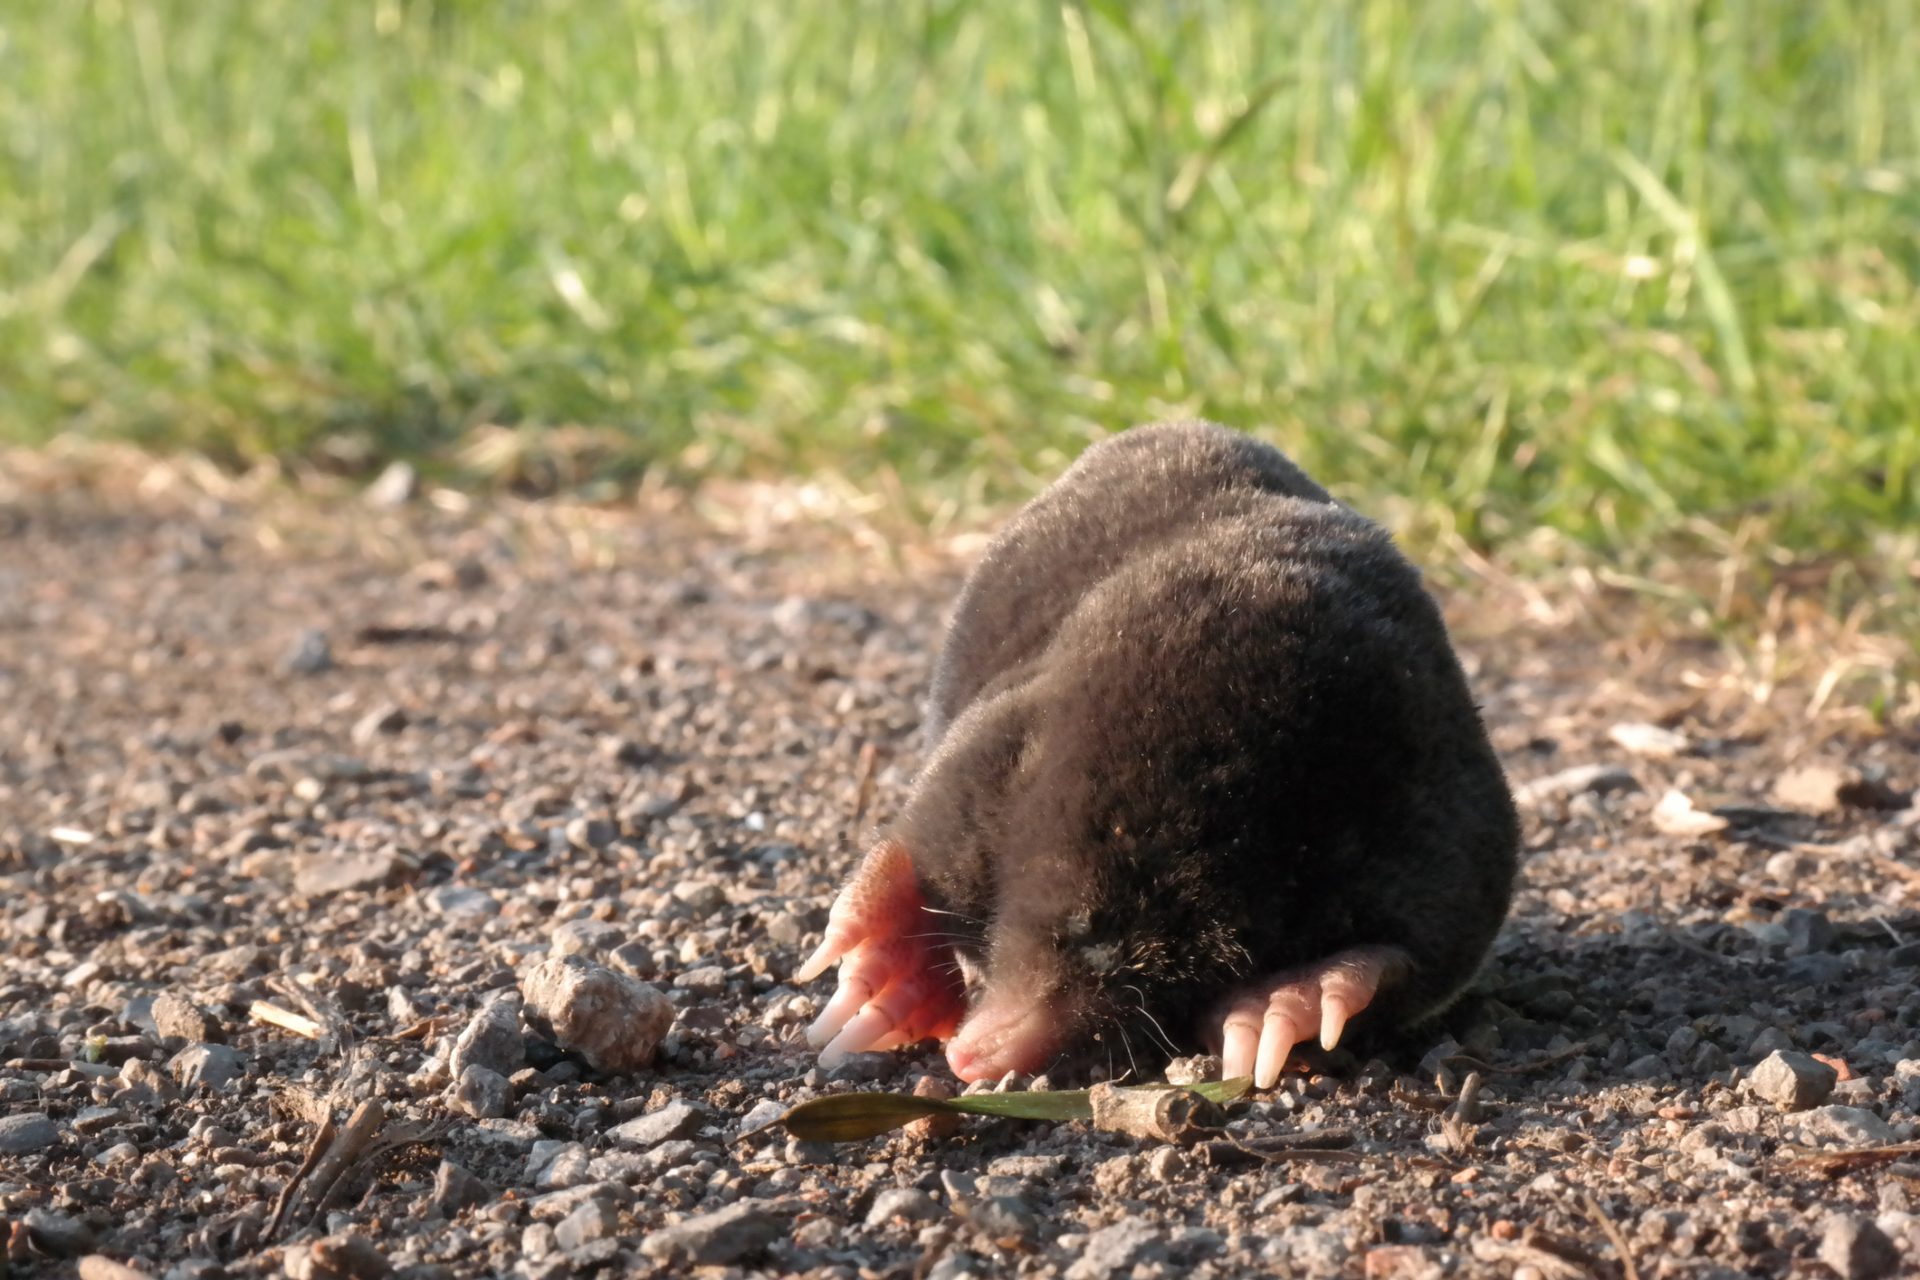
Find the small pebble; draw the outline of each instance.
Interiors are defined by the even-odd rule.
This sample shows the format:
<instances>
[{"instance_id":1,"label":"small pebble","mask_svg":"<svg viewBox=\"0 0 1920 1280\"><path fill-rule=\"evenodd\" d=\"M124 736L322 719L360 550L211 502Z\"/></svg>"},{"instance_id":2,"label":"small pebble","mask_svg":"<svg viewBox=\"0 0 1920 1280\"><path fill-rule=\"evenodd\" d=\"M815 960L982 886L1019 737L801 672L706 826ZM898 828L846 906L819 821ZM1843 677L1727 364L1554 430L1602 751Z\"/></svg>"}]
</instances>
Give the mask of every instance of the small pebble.
<instances>
[{"instance_id":1,"label":"small pebble","mask_svg":"<svg viewBox=\"0 0 1920 1280\"><path fill-rule=\"evenodd\" d=\"M1755 1095L1786 1111L1804 1111L1825 1101L1833 1091L1837 1078L1836 1070L1806 1053L1788 1050L1776 1050L1767 1056L1748 1076L1748 1087Z\"/></svg>"},{"instance_id":2,"label":"small pebble","mask_svg":"<svg viewBox=\"0 0 1920 1280\"><path fill-rule=\"evenodd\" d=\"M529 1018L550 1028L554 1041L565 1049L577 1052L596 1070L615 1075L636 1072L650 1066L675 1016L671 1002L656 987L573 954L545 959L522 976L521 986Z\"/></svg>"},{"instance_id":3,"label":"small pebble","mask_svg":"<svg viewBox=\"0 0 1920 1280\"><path fill-rule=\"evenodd\" d=\"M1130 1217L1095 1231L1089 1236L1080 1257L1066 1271L1067 1280L1109 1280L1131 1274L1140 1264L1164 1261L1167 1254L1167 1244L1159 1229L1142 1219Z\"/></svg>"},{"instance_id":4,"label":"small pebble","mask_svg":"<svg viewBox=\"0 0 1920 1280\"><path fill-rule=\"evenodd\" d=\"M511 1082L498 1072L477 1064L466 1067L454 1082L449 1100L453 1108L475 1118L499 1118L508 1114L513 1096Z\"/></svg>"},{"instance_id":5,"label":"small pebble","mask_svg":"<svg viewBox=\"0 0 1920 1280\"><path fill-rule=\"evenodd\" d=\"M24 1112L0 1117L0 1155L28 1155L50 1146L59 1140L61 1129L43 1112Z\"/></svg>"},{"instance_id":6,"label":"small pebble","mask_svg":"<svg viewBox=\"0 0 1920 1280\"><path fill-rule=\"evenodd\" d=\"M223 1089L242 1076L246 1068L246 1058L237 1050L224 1044L190 1044L168 1061L167 1070L182 1087L189 1090L203 1087L212 1090Z\"/></svg>"},{"instance_id":7,"label":"small pebble","mask_svg":"<svg viewBox=\"0 0 1920 1280\"><path fill-rule=\"evenodd\" d=\"M27 1238L36 1250L57 1258L71 1258L87 1253L94 1247L96 1238L93 1229L79 1217L52 1209L36 1208L27 1211L21 1221Z\"/></svg>"},{"instance_id":8,"label":"small pebble","mask_svg":"<svg viewBox=\"0 0 1920 1280\"><path fill-rule=\"evenodd\" d=\"M639 1149L649 1148L670 1140L690 1137L697 1133L707 1121L708 1113L702 1108L688 1101L676 1099L654 1111L621 1123L608 1130L606 1136L617 1145Z\"/></svg>"},{"instance_id":9,"label":"small pebble","mask_svg":"<svg viewBox=\"0 0 1920 1280\"><path fill-rule=\"evenodd\" d=\"M571 1253L618 1233L618 1219L615 1209L606 1200L592 1199L575 1209L554 1226L555 1242L561 1250Z\"/></svg>"},{"instance_id":10,"label":"small pebble","mask_svg":"<svg viewBox=\"0 0 1920 1280\"><path fill-rule=\"evenodd\" d=\"M868 1226L882 1226L897 1220L910 1223L931 1221L941 1217L943 1210L930 1194L917 1188L906 1187L883 1190L876 1196L866 1217Z\"/></svg>"},{"instance_id":11,"label":"small pebble","mask_svg":"<svg viewBox=\"0 0 1920 1280\"><path fill-rule=\"evenodd\" d=\"M485 1000L456 1039L448 1061L448 1072L457 1079L470 1066L481 1066L504 1077L510 1077L526 1063L526 1044L520 1021L521 999L516 991L496 992Z\"/></svg>"},{"instance_id":12,"label":"small pebble","mask_svg":"<svg viewBox=\"0 0 1920 1280\"><path fill-rule=\"evenodd\" d=\"M1844 1280L1876 1280L1893 1272L1900 1263L1899 1253L1894 1244L1873 1221L1846 1214L1836 1214L1828 1218L1822 1230L1818 1252L1819 1260Z\"/></svg>"},{"instance_id":13,"label":"small pebble","mask_svg":"<svg viewBox=\"0 0 1920 1280\"><path fill-rule=\"evenodd\" d=\"M986 1237L1002 1247L1018 1247L1032 1241L1037 1233L1039 1224L1037 1216L1023 1198L1011 1195L992 1195L974 1202L967 1211L967 1220Z\"/></svg>"},{"instance_id":14,"label":"small pebble","mask_svg":"<svg viewBox=\"0 0 1920 1280\"><path fill-rule=\"evenodd\" d=\"M452 1218L464 1209L482 1204L494 1198L497 1189L452 1161L442 1160L436 1171L429 1202L441 1217Z\"/></svg>"},{"instance_id":15,"label":"small pebble","mask_svg":"<svg viewBox=\"0 0 1920 1280\"><path fill-rule=\"evenodd\" d=\"M334 660L329 638L326 631L316 628L309 628L301 631L282 659L282 670L293 675L316 675L332 669Z\"/></svg>"},{"instance_id":16,"label":"small pebble","mask_svg":"<svg viewBox=\"0 0 1920 1280\"><path fill-rule=\"evenodd\" d=\"M710 1213L697 1215L651 1233L641 1241L640 1252L660 1265L674 1267L725 1266L758 1253L779 1236L785 1222L764 1203L750 1198Z\"/></svg>"}]
</instances>

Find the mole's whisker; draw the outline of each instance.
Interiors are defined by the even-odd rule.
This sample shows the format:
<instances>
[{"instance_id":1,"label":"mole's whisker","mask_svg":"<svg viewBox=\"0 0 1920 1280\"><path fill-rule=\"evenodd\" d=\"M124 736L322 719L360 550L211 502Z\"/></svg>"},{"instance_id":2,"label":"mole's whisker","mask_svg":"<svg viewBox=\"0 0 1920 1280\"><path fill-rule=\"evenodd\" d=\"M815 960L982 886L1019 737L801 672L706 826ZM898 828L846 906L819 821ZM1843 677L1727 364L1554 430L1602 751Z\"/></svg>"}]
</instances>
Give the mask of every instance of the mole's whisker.
<instances>
[{"instance_id":1,"label":"mole's whisker","mask_svg":"<svg viewBox=\"0 0 1920 1280\"><path fill-rule=\"evenodd\" d=\"M944 915L956 918L971 924L980 925L981 921L964 913L951 910L935 908L923 905L921 909L930 914Z\"/></svg>"},{"instance_id":2,"label":"mole's whisker","mask_svg":"<svg viewBox=\"0 0 1920 1280\"><path fill-rule=\"evenodd\" d=\"M1137 1011L1156 1034L1159 1042L1173 1056L1178 1056L1178 1050L1162 1026L1147 1007L1145 992L1136 986L1129 985L1123 989L1130 991L1138 998Z\"/></svg>"}]
</instances>

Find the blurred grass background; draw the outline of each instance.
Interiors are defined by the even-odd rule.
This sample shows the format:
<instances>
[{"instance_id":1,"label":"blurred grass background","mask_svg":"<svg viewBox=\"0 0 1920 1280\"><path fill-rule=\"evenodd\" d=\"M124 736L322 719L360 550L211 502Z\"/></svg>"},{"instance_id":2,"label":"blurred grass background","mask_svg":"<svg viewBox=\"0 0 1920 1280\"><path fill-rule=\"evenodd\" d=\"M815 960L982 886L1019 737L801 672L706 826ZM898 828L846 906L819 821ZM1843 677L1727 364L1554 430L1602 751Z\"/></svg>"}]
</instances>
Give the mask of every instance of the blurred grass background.
<instances>
[{"instance_id":1,"label":"blurred grass background","mask_svg":"<svg viewBox=\"0 0 1920 1280\"><path fill-rule=\"evenodd\" d=\"M0 5L0 438L109 437L216 456L370 468L398 456L478 481L563 453L600 478L819 469L907 489L933 515L1028 491L1102 431L1155 417L1201 413L1273 438L1345 495L1398 524L1501 548L1545 526L1605 550L1688 536L1816 554L1861 552L1920 518L1920 15L1915 4L1850 0L1431 0L1077 2L893 0L805 5L642 0L5 0Z\"/></svg>"}]
</instances>

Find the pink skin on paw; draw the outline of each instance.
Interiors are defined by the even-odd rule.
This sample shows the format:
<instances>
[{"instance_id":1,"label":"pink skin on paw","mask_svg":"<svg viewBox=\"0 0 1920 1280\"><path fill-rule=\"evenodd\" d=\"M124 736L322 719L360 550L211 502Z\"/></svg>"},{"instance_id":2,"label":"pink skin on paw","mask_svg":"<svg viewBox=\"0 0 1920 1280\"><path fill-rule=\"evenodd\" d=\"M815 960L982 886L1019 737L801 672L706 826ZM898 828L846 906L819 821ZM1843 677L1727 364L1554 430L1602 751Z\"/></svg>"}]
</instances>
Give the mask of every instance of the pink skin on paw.
<instances>
[{"instance_id":1,"label":"pink skin on paw","mask_svg":"<svg viewBox=\"0 0 1920 1280\"><path fill-rule=\"evenodd\" d=\"M851 1053L902 1046L930 1037L944 1039L953 1034L965 1011L963 990L949 958L935 946L940 921L926 910L909 855L899 842L888 840L873 847L833 905L822 943L794 975L797 982L812 981L838 960L840 967L836 991L807 1032L809 1043L821 1049L820 1062L830 1068Z\"/></svg>"},{"instance_id":2,"label":"pink skin on paw","mask_svg":"<svg viewBox=\"0 0 1920 1280\"><path fill-rule=\"evenodd\" d=\"M1271 1088L1277 1081L1293 1048L1316 1035L1323 1049L1335 1048L1349 1020L1369 1005L1381 987L1395 981L1409 963L1405 953L1394 947L1376 946L1344 950L1324 962L1281 973L1241 990L1228 1001L1222 1020L1220 1038L1223 1079L1251 1075L1257 1088Z\"/></svg>"}]
</instances>

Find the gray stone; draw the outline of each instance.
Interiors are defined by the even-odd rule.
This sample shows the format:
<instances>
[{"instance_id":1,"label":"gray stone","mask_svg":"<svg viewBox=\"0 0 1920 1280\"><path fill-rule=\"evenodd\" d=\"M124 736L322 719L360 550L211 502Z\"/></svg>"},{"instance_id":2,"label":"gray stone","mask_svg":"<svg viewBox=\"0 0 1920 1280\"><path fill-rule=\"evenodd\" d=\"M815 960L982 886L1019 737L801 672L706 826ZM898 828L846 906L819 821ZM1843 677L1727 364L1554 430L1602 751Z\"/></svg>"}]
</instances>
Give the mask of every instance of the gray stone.
<instances>
[{"instance_id":1,"label":"gray stone","mask_svg":"<svg viewBox=\"0 0 1920 1280\"><path fill-rule=\"evenodd\" d=\"M972 1203L967 1215L969 1222L987 1238L1004 1247L1017 1247L1030 1243L1038 1233L1039 1222L1034 1212L1024 1199L1013 1195L993 1195Z\"/></svg>"},{"instance_id":2,"label":"gray stone","mask_svg":"<svg viewBox=\"0 0 1920 1280\"><path fill-rule=\"evenodd\" d=\"M131 1142L121 1142L105 1148L93 1157L94 1162L105 1168L112 1168L140 1158L139 1148Z\"/></svg>"},{"instance_id":3,"label":"gray stone","mask_svg":"<svg viewBox=\"0 0 1920 1280\"><path fill-rule=\"evenodd\" d=\"M1818 1253L1819 1260L1845 1280L1875 1280L1894 1271L1899 1264L1899 1251L1887 1236L1873 1221L1844 1214L1836 1214L1828 1218L1822 1233Z\"/></svg>"},{"instance_id":4,"label":"gray stone","mask_svg":"<svg viewBox=\"0 0 1920 1280\"><path fill-rule=\"evenodd\" d=\"M150 1011L156 1033L162 1038L190 1042L217 1043L224 1040L224 1029L219 1020L185 996L176 991L169 990L161 993L154 998Z\"/></svg>"},{"instance_id":5,"label":"gray stone","mask_svg":"<svg viewBox=\"0 0 1920 1280\"><path fill-rule=\"evenodd\" d=\"M881 1226L897 1220L911 1223L933 1220L943 1215L942 1207L925 1191L911 1187L898 1187L881 1191L874 1199L866 1218L867 1226Z\"/></svg>"},{"instance_id":6,"label":"gray stone","mask_svg":"<svg viewBox=\"0 0 1920 1280\"><path fill-rule=\"evenodd\" d=\"M414 871L413 863L393 850L363 852L317 853L302 859L295 874L295 893L308 897L321 897L337 893L377 891L404 883Z\"/></svg>"},{"instance_id":7,"label":"gray stone","mask_svg":"<svg viewBox=\"0 0 1920 1280\"><path fill-rule=\"evenodd\" d=\"M604 957L628 940L628 931L621 927L607 922L589 919L576 919L564 923L555 928L550 937L550 954L555 956L580 955L590 958Z\"/></svg>"},{"instance_id":8,"label":"gray stone","mask_svg":"<svg viewBox=\"0 0 1920 1280\"><path fill-rule=\"evenodd\" d=\"M226 1045L198 1043L189 1045L174 1056L167 1064L168 1073L184 1088L190 1090L200 1087L216 1090L226 1087L244 1074L247 1060L240 1052Z\"/></svg>"},{"instance_id":9,"label":"gray stone","mask_svg":"<svg viewBox=\"0 0 1920 1280\"><path fill-rule=\"evenodd\" d=\"M670 1266L724 1266L759 1252L780 1235L784 1224L765 1201L746 1199L712 1213L698 1215L652 1233L641 1242L640 1252L657 1263Z\"/></svg>"},{"instance_id":10,"label":"gray stone","mask_svg":"<svg viewBox=\"0 0 1920 1280\"><path fill-rule=\"evenodd\" d=\"M1107 1280L1111 1277L1128 1275L1139 1263L1165 1260L1167 1250L1166 1244L1159 1230L1147 1222L1137 1218L1129 1218L1091 1233L1080 1257L1066 1271L1067 1280Z\"/></svg>"},{"instance_id":11,"label":"gray stone","mask_svg":"<svg viewBox=\"0 0 1920 1280\"><path fill-rule=\"evenodd\" d=\"M497 1118L505 1116L509 1112L512 1096L511 1084L504 1075L475 1063L465 1068L452 1086L450 1103L455 1109L477 1118Z\"/></svg>"},{"instance_id":12,"label":"gray stone","mask_svg":"<svg viewBox=\"0 0 1920 1280\"><path fill-rule=\"evenodd\" d=\"M1835 941L1836 931L1830 920L1824 913L1804 908L1790 908L1779 915L1778 922L1787 930L1789 954L1804 955L1827 950Z\"/></svg>"},{"instance_id":13,"label":"gray stone","mask_svg":"<svg viewBox=\"0 0 1920 1280\"><path fill-rule=\"evenodd\" d=\"M1865 1109L1841 1105L1829 1105L1814 1108L1795 1117L1797 1140L1806 1145L1837 1148L1860 1147L1887 1144L1898 1140L1899 1135L1883 1118Z\"/></svg>"},{"instance_id":14,"label":"gray stone","mask_svg":"<svg viewBox=\"0 0 1920 1280\"><path fill-rule=\"evenodd\" d=\"M978 1194L978 1179L973 1175L960 1170L942 1169L939 1175L942 1187L951 1203L957 1204L971 1199Z\"/></svg>"},{"instance_id":15,"label":"gray stone","mask_svg":"<svg viewBox=\"0 0 1920 1280\"><path fill-rule=\"evenodd\" d=\"M357 746L366 747L381 736L398 733L408 725L409 719L405 711L396 704L386 703L377 706L365 713L352 727L349 734L350 740Z\"/></svg>"},{"instance_id":16,"label":"gray stone","mask_svg":"<svg viewBox=\"0 0 1920 1280\"><path fill-rule=\"evenodd\" d=\"M1847 974L1850 967L1848 961L1840 955L1816 952L1787 959L1781 966L1781 981L1790 986L1823 986L1836 982Z\"/></svg>"},{"instance_id":17,"label":"gray stone","mask_svg":"<svg viewBox=\"0 0 1920 1280\"><path fill-rule=\"evenodd\" d=\"M686 908L690 914L698 918L709 916L726 906L726 893L719 885L704 881L682 881L675 884L671 891L672 896Z\"/></svg>"},{"instance_id":18,"label":"gray stone","mask_svg":"<svg viewBox=\"0 0 1920 1280\"><path fill-rule=\"evenodd\" d=\"M1777 1049L1755 1067L1748 1078L1748 1087L1754 1095L1787 1111L1804 1111L1825 1101L1834 1088L1838 1076L1833 1068L1802 1052Z\"/></svg>"},{"instance_id":19,"label":"gray stone","mask_svg":"<svg viewBox=\"0 0 1920 1280\"><path fill-rule=\"evenodd\" d=\"M1320 1227L1296 1226L1287 1229L1270 1238L1262 1253L1276 1262L1290 1265L1304 1275L1339 1275L1351 1255L1351 1249L1345 1240L1335 1233Z\"/></svg>"},{"instance_id":20,"label":"gray stone","mask_svg":"<svg viewBox=\"0 0 1920 1280\"><path fill-rule=\"evenodd\" d=\"M664 994L640 980L573 955L550 957L526 972L521 984L530 1018L549 1029L557 1045L580 1054L594 1069L610 1074L628 1074L649 1066L674 1018L673 1006Z\"/></svg>"},{"instance_id":21,"label":"gray stone","mask_svg":"<svg viewBox=\"0 0 1920 1280\"><path fill-rule=\"evenodd\" d=\"M584 1145L574 1142L538 1143L529 1159L529 1169L536 1187L541 1190L553 1190L570 1188L598 1180L590 1172L591 1158Z\"/></svg>"},{"instance_id":22,"label":"gray stone","mask_svg":"<svg viewBox=\"0 0 1920 1280\"><path fill-rule=\"evenodd\" d=\"M458 922L475 922L498 916L499 905L490 894L476 888L453 885L441 885L423 894L420 898L428 911L445 919Z\"/></svg>"},{"instance_id":23,"label":"gray stone","mask_svg":"<svg viewBox=\"0 0 1920 1280\"><path fill-rule=\"evenodd\" d=\"M736 1137L744 1137L756 1133L773 1125L784 1115L788 1108L777 1100L769 1098L760 1101L740 1120Z\"/></svg>"},{"instance_id":24,"label":"gray stone","mask_svg":"<svg viewBox=\"0 0 1920 1280\"><path fill-rule=\"evenodd\" d=\"M72 1128L81 1135L91 1136L125 1123L128 1117L126 1112L114 1107L87 1107L78 1112L71 1121Z\"/></svg>"},{"instance_id":25,"label":"gray stone","mask_svg":"<svg viewBox=\"0 0 1920 1280\"><path fill-rule=\"evenodd\" d=\"M485 1203L493 1198L497 1193L495 1188L457 1164L443 1160L437 1169L429 1202L442 1217L452 1218L462 1209Z\"/></svg>"},{"instance_id":26,"label":"gray stone","mask_svg":"<svg viewBox=\"0 0 1920 1280\"><path fill-rule=\"evenodd\" d=\"M95 1232L85 1221L65 1213L38 1207L26 1212L22 1221L28 1240L40 1252L59 1258L75 1257L89 1252L95 1245Z\"/></svg>"},{"instance_id":27,"label":"gray stone","mask_svg":"<svg viewBox=\"0 0 1920 1280\"><path fill-rule=\"evenodd\" d=\"M287 674L312 675L327 671L335 665L328 635L323 629L308 628L301 631L282 659L281 667Z\"/></svg>"},{"instance_id":28,"label":"gray stone","mask_svg":"<svg viewBox=\"0 0 1920 1280\"><path fill-rule=\"evenodd\" d=\"M508 1078L525 1065L525 1038L520 1025L521 1000L517 992L506 991L493 994L486 999L455 1041L448 1062L449 1074L457 1080L469 1066L480 1066Z\"/></svg>"},{"instance_id":29,"label":"gray stone","mask_svg":"<svg viewBox=\"0 0 1920 1280\"><path fill-rule=\"evenodd\" d=\"M1618 766L1604 765L1583 765L1566 769L1515 788L1515 801L1523 807L1534 806L1547 799L1565 798L1585 794L1601 794L1638 789L1639 784L1631 772Z\"/></svg>"},{"instance_id":30,"label":"gray stone","mask_svg":"<svg viewBox=\"0 0 1920 1280\"><path fill-rule=\"evenodd\" d=\"M60 1139L61 1129L44 1113L28 1112L0 1117L0 1155L28 1155L52 1145Z\"/></svg>"},{"instance_id":31,"label":"gray stone","mask_svg":"<svg viewBox=\"0 0 1920 1280\"><path fill-rule=\"evenodd\" d=\"M991 1268L978 1256L961 1249L949 1249L926 1275L926 1280L978 1280L993 1273Z\"/></svg>"},{"instance_id":32,"label":"gray stone","mask_svg":"<svg viewBox=\"0 0 1920 1280\"><path fill-rule=\"evenodd\" d=\"M1627 1078L1637 1080L1648 1080L1664 1078L1667 1073L1666 1061L1658 1054L1647 1054L1627 1064L1623 1071Z\"/></svg>"},{"instance_id":33,"label":"gray stone","mask_svg":"<svg viewBox=\"0 0 1920 1280\"><path fill-rule=\"evenodd\" d=\"M546 1258L558 1250L557 1234L554 1225L546 1222L535 1222L527 1226L522 1233L520 1243L520 1252L527 1259L537 1260Z\"/></svg>"},{"instance_id":34,"label":"gray stone","mask_svg":"<svg viewBox=\"0 0 1920 1280\"><path fill-rule=\"evenodd\" d=\"M601 1181L536 1195L525 1202L529 1212L535 1220L553 1223L559 1222L590 1201L599 1200L616 1206L631 1200L632 1193L626 1188L616 1183Z\"/></svg>"},{"instance_id":35,"label":"gray stone","mask_svg":"<svg viewBox=\"0 0 1920 1280\"><path fill-rule=\"evenodd\" d=\"M724 992L727 982L725 969L717 965L703 965L683 972L674 981L673 985L696 996L713 996Z\"/></svg>"},{"instance_id":36,"label":"gray stone","mask_svg":"<svg viewBox=\"0 0 1920 1280\"><path fill-rule=\"evenodd\" d=\"M618 1235L618 1223L616 1211L605 1199L593 1199L584 1203L563 1218L554 1228L556 1245L565 1252L574 1252L594 1243Z\"/></svg>"},{"instance_id":37,"label":"gray stone","mask_svg":"<svg viewBox=\"0 0 1920 1280\"><path fill-rule=\"evenodd\" d=\"M606 1135L615 1143L623 1146L645 1149L673 1139L689 1138L696 1134L708 1119L704 1108L685 1100L673 1100L658 1109L615 1126Z\"/></svg>"},{"instance_id":38,"label":"gray stone","mask_svg":"<svg viewBox=\"0 0 1920 1280\"><path fill-rule=\"evenodd\" d=\"M606 847L617 837L618 831L614 824L604 819L589 818L585 816L576 816L566 823L563 832L567 843L575 849L584 852L589 852Z\"/></svg>"},{"instance_id":39,"label":"gray stone","mask_svg":"<svg viewBox=\"0 0 1920 1280\"><path fill-rule=\"evenodd\" d=\"M290 1280L380 1280L392 1273L391 1265L383 1253L364 1237L354 1234L340 1234L315 1241L310 1246L288 1249L283 1268Z\"/></svg>"},{"instance_id":40,"label":"gray stone","mask_svg":"<svg viewBox=\"0 0 1920 1280\"><path fill-rule=\"evenodd\" d=\"M1769 1026L1763 1029L1757 1034L1749 1045L1748 1052L1753 1058L1763 1058L1776 1051L1792 1050L1793 1044L1790 1035L1781 1028Z\"/></svg>"}]
</instances>

